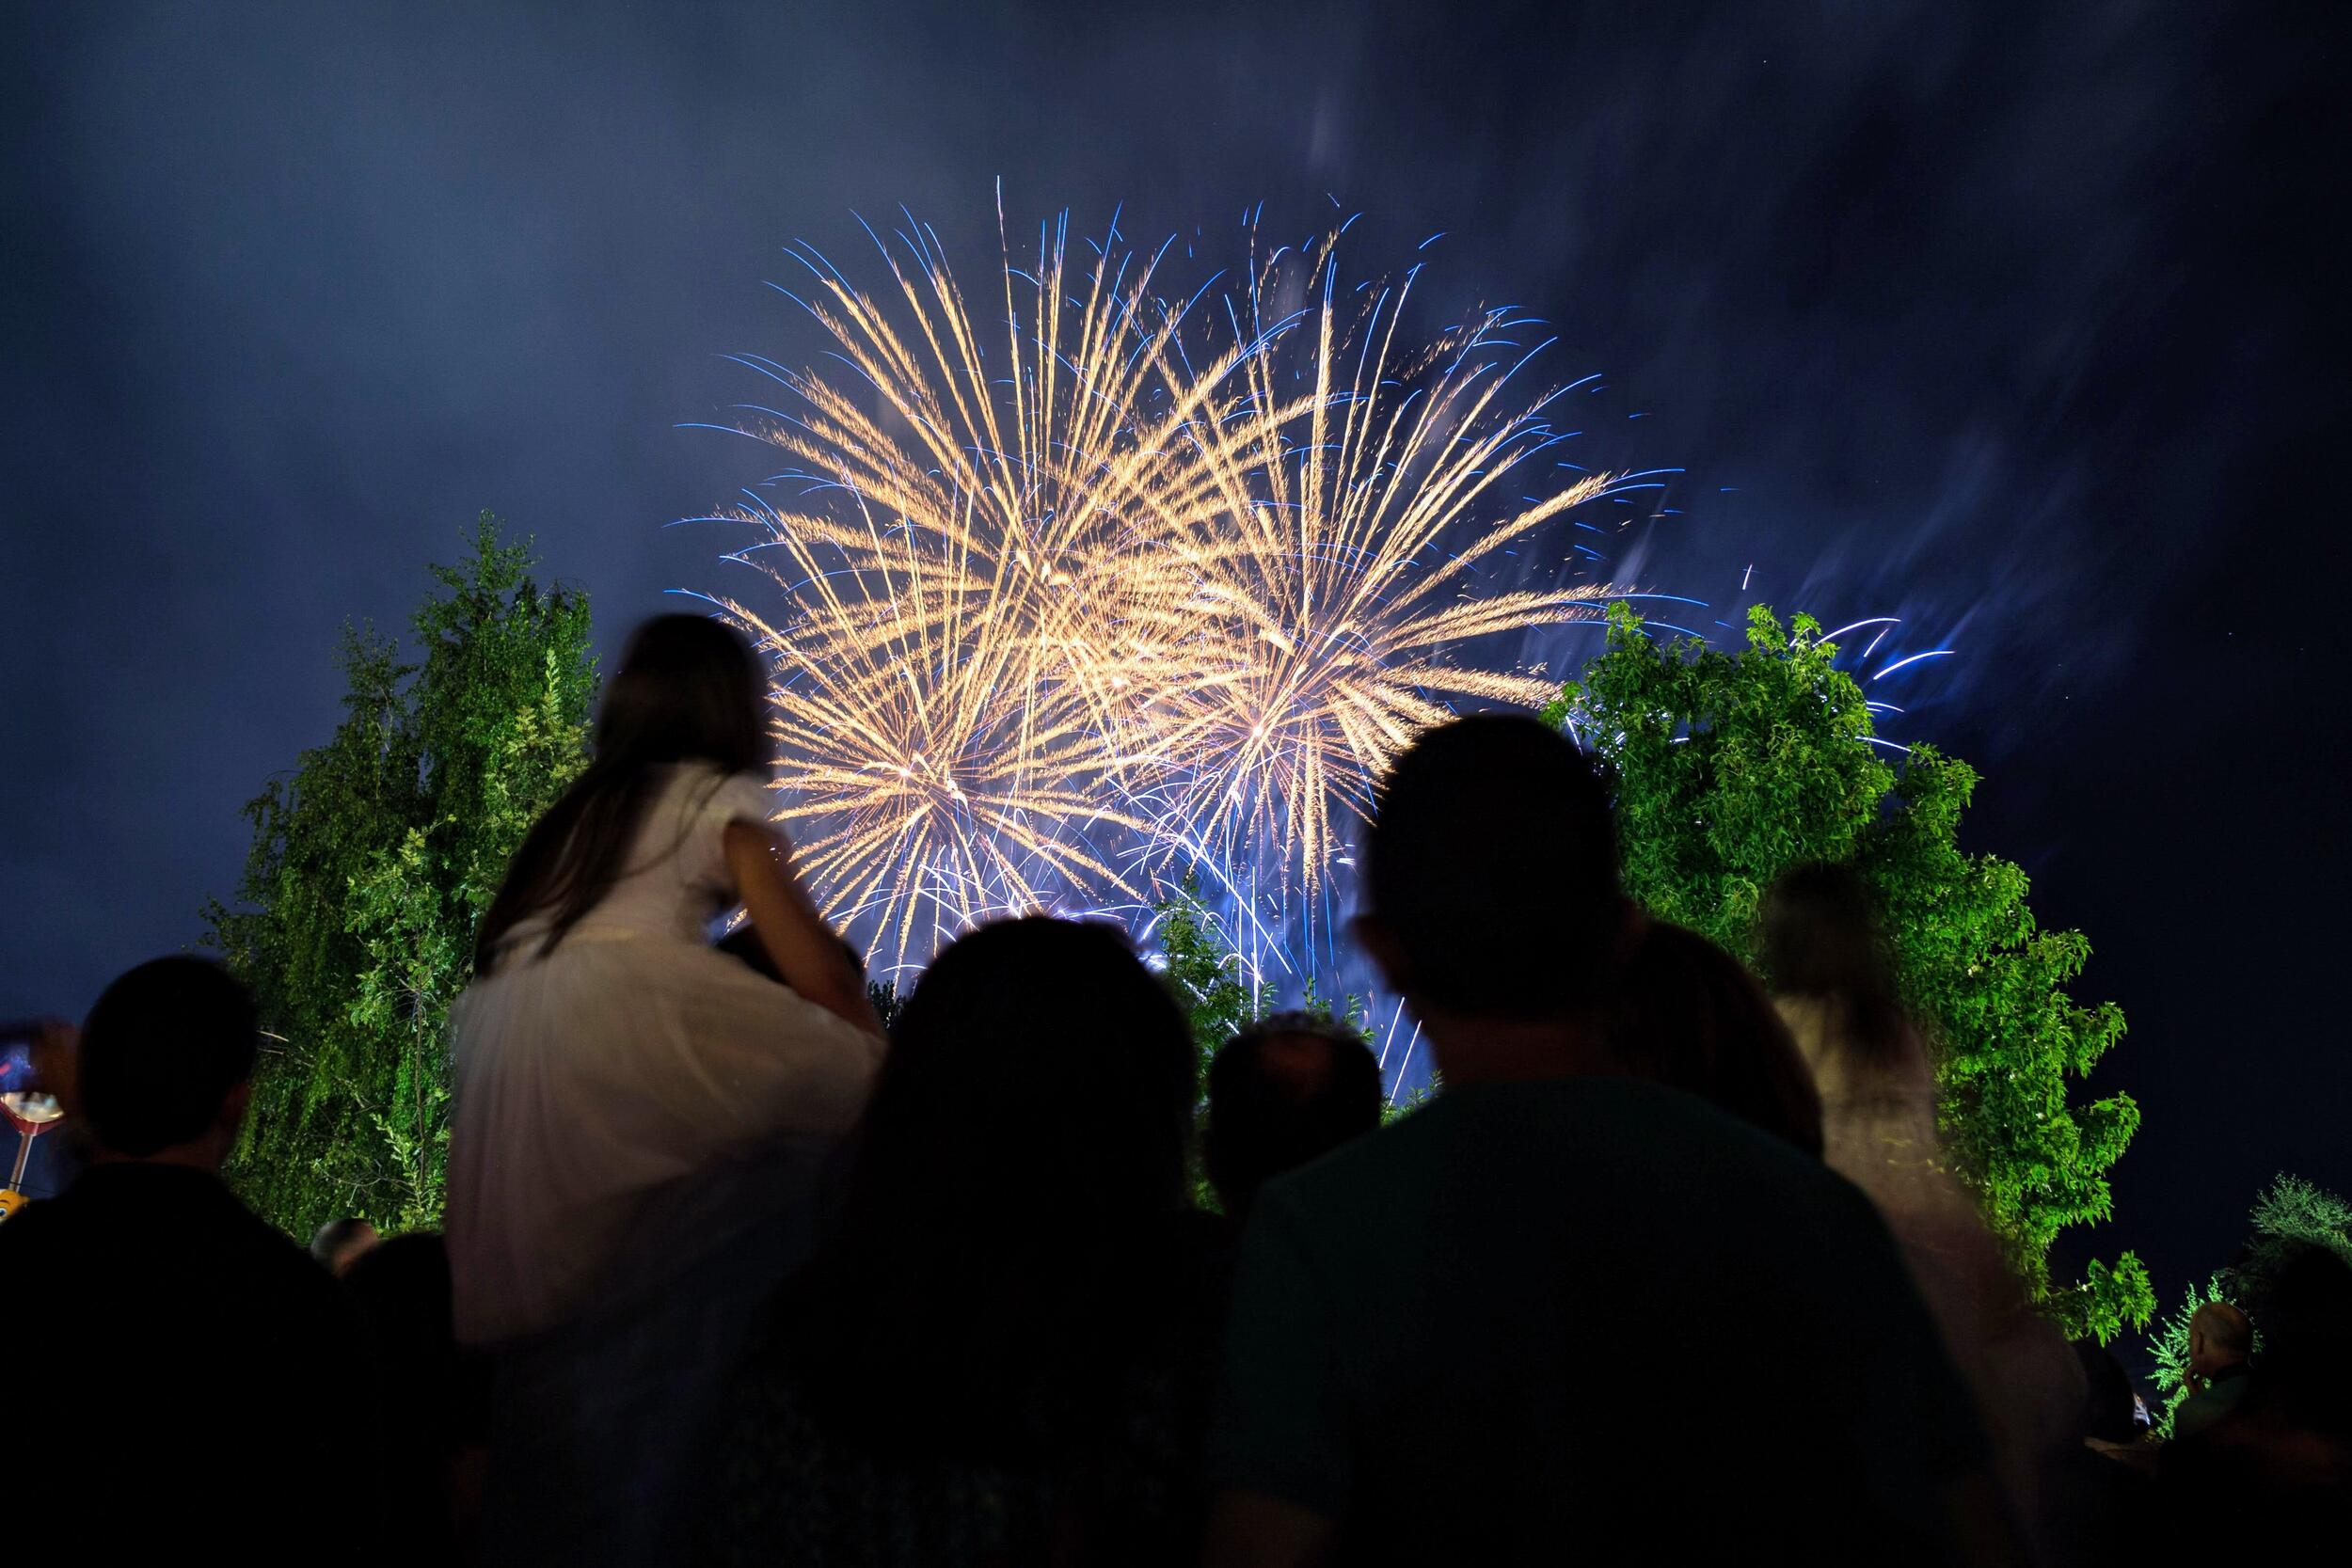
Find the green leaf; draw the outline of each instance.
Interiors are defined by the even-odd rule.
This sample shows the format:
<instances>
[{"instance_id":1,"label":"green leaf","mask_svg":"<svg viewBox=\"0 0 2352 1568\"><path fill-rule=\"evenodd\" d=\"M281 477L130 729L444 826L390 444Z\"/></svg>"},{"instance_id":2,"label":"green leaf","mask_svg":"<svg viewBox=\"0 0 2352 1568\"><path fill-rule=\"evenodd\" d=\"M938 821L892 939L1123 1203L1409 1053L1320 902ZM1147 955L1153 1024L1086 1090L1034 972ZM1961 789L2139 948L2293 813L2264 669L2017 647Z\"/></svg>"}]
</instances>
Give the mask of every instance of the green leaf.
<instances>
[{"instance_id":1,"label":"green leaf","mask_svg":"<svg viewBox=\"0 0 2352 1568\"><path fill-rule=\"evenodd\" d=\"M472 931L523 834L585 765L596 678L587 601L573 589L540 587L531 577L529 546L502 544L496 518L478 518L466 560L431 569L437 589L411 618L415 663L389 638L347 628L340 658L346 684L342 722L246 806L255 835L234 904L207 905L208 938L260 997L269 1038L256 1071L252 1105L228 1174L255 1209L300 1238L328 1218L358 1213L389 1229L437 1224L447 1162L447 1008L470 977Z\"/></svg>"},{"instance_id":2,"label":"green leaf","mask_svg":"<svg viewBox=\"0 0 2352 1568\"><path fill-rule=\"evenodd\" d=\"M1546 712L1598 752L1612 769L1628 891L1657 916L1689 926L1753 959L1758 898L1783 870L1813 859L1853 863L1871 883L1885 911L1907 1002L1936 1045L1947 1139L2012 1263L2046 1309L2075 1332L2106 1335L2154 1311L2145 1269L2131 1253L2063 1288L2048 1278L2048 1250L2062 1229L2106 1218L2112 1206L2106 1176L2137 1128L2137 1107L2120 1094L2076 1107L2069 1092L2124 1032L2114 1004L2078 1005L2067 993L2090 954L2080 933L2039 931L2026 901L2027 879L2014 863L1960 850L1957 831L1979 777L1966 764L1918 745L1897 768L1878 746L1862 689L1835 665L1836 650L1805 615L1784 626L1766 606L1750 609L1743 649L1727 654L1691 639L1655 642L1629 606L1613 606L1604 651Z\"/></svg>"}]
</instances>

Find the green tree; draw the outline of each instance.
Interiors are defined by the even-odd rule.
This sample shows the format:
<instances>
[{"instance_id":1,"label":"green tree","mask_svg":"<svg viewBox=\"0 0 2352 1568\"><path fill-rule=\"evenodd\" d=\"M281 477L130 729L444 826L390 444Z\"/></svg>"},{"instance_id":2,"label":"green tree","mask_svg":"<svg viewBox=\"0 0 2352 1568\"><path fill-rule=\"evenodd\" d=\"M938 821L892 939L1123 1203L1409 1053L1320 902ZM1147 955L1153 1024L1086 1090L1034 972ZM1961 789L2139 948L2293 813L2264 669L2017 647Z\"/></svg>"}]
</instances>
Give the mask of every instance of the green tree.
<instances>
[{"instance_id":1,"label":"green tree","mask_svg":"<svg viewBox=\"0 0 2352 1568\"><path fill-rule=\"evenodd\" d=\"M895 1029L905 1004L894 979L868 983L866 989L867 998L886 1034Z\"/></svg>"},{"instance_id":2,"label":"green tree","mask_svg":"<svg viewBox=\"0 0 2352 1568\"><path fill-rule=\"evenodd\" d=\"M1159 950L1162 978L1185 1012L1195 1048L1196 1117L1204 1112L1208 1067L1216 1051L1238 1031L1273 1009L1274 988L1246 976L1243 956L1200 897L1196 875L1189 873L1153 907L1152 937ZM1195 1206L1213 1213L1222 1210L1195 1148L1191 1161L1190 1186Z\"/></svg>"},{"instance_id":3,"label":"green tree","mask_svg":"<svg viewBox=\"0 0 2352 1568\"><path fill-rule=\"evenodd\" d=\"M1241 954L1200 898L1196 876L1189 874L1154 907L1152 933L1161 954L1163 977L1187 1014L1196 1049L1197 1070L1203 1088L1209 1059L1235 1033L1274 1008L1274 988L1247 976Z\"/></svg>"},{"instance_id":4,"label":"green tree","mask_svg":"<svg viewBox=\"0 0 2352 1568\"><path fill-rule=\"evenodd\" d=\"M2158 1435L2169 1437L2174 1412L2188 1394L2187 1382L2190 1323L2199 1307L2213 1301L2229 1302L2246 1312L2255 1328L2257 1354L2271 1288L2280 1266L2301 1246L2326 1246L2352 1264L2352 1202L2299 1178L2281 1172L2258 1199L2249 1216L2250 1229L2233 1262L2208 1277L2203 1289L2189 1287L2180 1309L2163 1320L2151 1339L2157 1388L2165 1402L2155 1420Z\"/></svg>"},{"instance_id":5,"label":"green tree","mask_svg":"<svg viewBox=\"0 0 2352 1568\"><path fill-rule=\"evenodd\" d=\"M2137 1129L2137 1109L2125 1095L2070 1105L2068 1090L2124 1031L2114 1005L2080 1006L2066 991L2090 953L2080 933L2040 929L2026 902L2027 878L2013 863L1959 849L1956 830L1979 777L1965 763L1918 745L1897 767L1880 747L1861 689L1832 664L1836 650L1804 615L1786 627L1764 607L1751 610L1745 648L1727 654L1692 639L1654 643L1628 606L1613 609L1604 651L1546 713L1550 722L1570 722L1613 768L1628 890L1648 909L1753 958L1758 899L1782 870L1812 859L1854 863L1882 899L1906 999L1935 1042L1946 1135L1991 1225L2044 1309L2069 1332L2106 1338L2154 1310L2145 1265L2130 1252L2065 1286L2051 1281L2047 1255L2060 1230L2110 1216L2107 1172Z\"/></svg>"},{"instance_id":6,"label":"green tree","mask_svg":"<svg viewBox=\"0 0 2352 1568\"><path fill-rule=\"evenodd\" d=\"M292 776L274 780L246 809L256 832L233 910L215 901L207 911L211 940L259 995L270 1038L256 1075L253 1107L230 1167L230 1179L262 1213L298 1236L336 1214L358 1213L388 1228L437 1224L447 1164L447 1008L469 978L472 934L524 832L583 766L596 677L584 596L532 581L528 546L502 546L495 517L479 518L468 560L433 570L438 588L412 618L418 662L404 663L392 640L351 631L341 656L347 685L343 720L326 744L303 753Z\"/></svg>"}]
</instances>

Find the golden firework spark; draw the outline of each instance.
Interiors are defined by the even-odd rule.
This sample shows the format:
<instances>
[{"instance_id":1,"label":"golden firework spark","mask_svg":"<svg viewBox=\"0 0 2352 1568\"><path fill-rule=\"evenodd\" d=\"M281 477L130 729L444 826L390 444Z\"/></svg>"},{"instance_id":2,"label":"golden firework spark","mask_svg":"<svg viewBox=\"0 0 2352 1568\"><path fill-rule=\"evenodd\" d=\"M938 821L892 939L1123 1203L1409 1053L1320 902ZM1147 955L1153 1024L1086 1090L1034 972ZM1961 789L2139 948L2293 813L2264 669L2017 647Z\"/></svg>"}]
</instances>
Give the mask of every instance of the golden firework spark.
<instances>
[{"instance_id":1,"label":"golden firework spark","mask_svg":"<svg viewBox=\"0 0 2352 1568\"><path fill-rule=\"evenodd\" d=\"M1537 587L1488 592L1502 556L1613 483L1584 474L1528 497L1512 479L1554 440L1542 400L1512 404L1508 388L1526 356L1500 310L1409 351L1396 341L1411 279L1352 311L1336 298L1335 234L1253 263L1238 299L1165 298L1152 288L1168 247L1143 258L1104 242L1082 274L1068 267L1066 224L1041 231L1033 266L1005 260L990 322L965 299L932 231L914 224L882 250L898 302L889 310L812 250L799 251L816 284L803 303L830 337L838 372L822 373L746 358L792 395L790 410L759 409L747 429L789 455L793 467L730 516L757 526L761 540L736 558L766 569L783 604L771 616L725 601L771 657L786 823L830 915L881 933L897 963L920 962L945 935L1005 910L1135 900L1172 870L1203 863L1279 925L1310 907L1343 849L1338 822L1366 810L1372 780L1453 698L1535 705L1556 689L1541 673L1456 662L1459 644L1592 616L1608 590L1536 570Z\"/></svg>"},{"instance_id":2,"label":"golden firework spark","mask_svg":"<svg viewBox=\"0 0 2352 1568\"><path fill-rule=\"evenodd\" d=\"M1452 649L1467 640L1591 616L1608 590L1586 583L1488 594L1481 579L1497 556L1558 515L1611 489L1606 476L1584 476L1538 499L1519 499L1491 522L1497 484L1553 439L1542 407L1501 407L1513 358L1498 357L1507 316L1496 311L1399 363L1395 335L1410 286L1382 293L1351 322L1335 299L1336 268L1327 249L1299 259L1320 283L1320 299L1282 330L1309 341L1310 390L1286 402L1278 387L1300 355L1286 341L1240 362L1248 393L1226 435L1253 457L1251 494L1213 518L1190 520L1176 552L1192 587L1183 610L1199 629L1159 729L1169 818L1223 863L1274 870L1274 896L1313 893L1334 855L1333 808L1363 816L1373 782L1417 732L1450 716L1443 694L1537 706L1556 692L1556 680L1454 662ZM1280 288L1279 258L1256 272L1252 309Z\"/></svg>"}]
</instances>

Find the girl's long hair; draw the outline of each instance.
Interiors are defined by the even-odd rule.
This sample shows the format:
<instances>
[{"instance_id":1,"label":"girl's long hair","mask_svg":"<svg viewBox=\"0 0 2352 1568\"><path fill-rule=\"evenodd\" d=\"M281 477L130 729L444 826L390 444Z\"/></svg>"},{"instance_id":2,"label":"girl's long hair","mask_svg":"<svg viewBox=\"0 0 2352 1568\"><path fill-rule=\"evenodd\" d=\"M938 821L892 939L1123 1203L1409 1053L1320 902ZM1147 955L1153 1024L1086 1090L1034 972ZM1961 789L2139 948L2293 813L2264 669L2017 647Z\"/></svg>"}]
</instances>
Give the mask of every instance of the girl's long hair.
<instances>
[{"instance_id":1,"label":"girl's long hair","mask_svg":"<svg viewBox=\"0 0 2352 1568\"><path fill-rule=\"evenodd\" d=\"M1759 959L1773 994L1812 998L1830 1005L1836 1020L1833 1034L1859 1067L1884 1069L1903 1064L1917 1053L1868 884L1850 867L1813 862L1786 871L1767 891L1762 906Z\"/></svg>"},{"instance_id":2,"label":"girl's long hair","mask_svg":"<svg viewBox=\"0 0 2352 1568\"><path fill-rule=\"evenodd\" d=\"M539 953L548 952L618 881L664 765L705 762L725 774L767 771L757 665L744 639L724 625L702 616L672 613L646 621L634 632L599 707L593 763L532 828L510 863L505 880L478 927L474 956L477 974L490 974L514 929L529 917L550 911Z\"/></svg>"},{"instance_id":3,"label":"girl's long hair","mask_svg":"<svg viewBox=\"0 0 2352 1568\"><path fill-rule=\"evenodd\" d=\"M1685 1090L1819 1158L1823 1148L1821 1102L1809 1072L1787 1028L1761 987L1733 956L1699 933L1671 923L1647 922L1621 967L1613 995L1608 1034L1611 1049L1629 1072Z\"/></svg>"},{"instance_id":4,"label":"girl's long hair","mask_svg":"<svg viewBox=\"0 0 2352 1568\"><path fill-rule=\"evenodd\" d=\"M1195 1065L1188 1024L1168 992L1112 928L1033 916L983 927L955 941L925 972L898 1021L862 1131L836 1230L788 1298L779 1328L803 1388L827 1427L883 1447L1003 1455L1068 1430L1070 1415L1117 1388L1120 1368L1146 1352L1183 1288L1168 1273L1169 1227L1181 1216Z\"/></svg>"}]
</instances>

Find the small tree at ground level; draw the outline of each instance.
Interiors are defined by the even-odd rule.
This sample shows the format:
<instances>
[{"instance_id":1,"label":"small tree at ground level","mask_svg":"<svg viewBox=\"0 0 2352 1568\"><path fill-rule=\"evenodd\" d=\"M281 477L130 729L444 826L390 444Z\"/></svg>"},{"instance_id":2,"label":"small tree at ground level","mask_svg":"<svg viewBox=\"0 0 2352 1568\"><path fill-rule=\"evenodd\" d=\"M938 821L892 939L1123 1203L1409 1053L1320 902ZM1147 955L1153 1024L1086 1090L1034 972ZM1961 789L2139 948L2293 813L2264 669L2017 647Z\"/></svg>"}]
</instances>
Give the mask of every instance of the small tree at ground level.
<instances>
[{"instance_id":1,"label":"small tree at ground level","mask_svg":"<svg viewBox=\"0 0 2352 1568\"><path fill-rule=\"evenodd\" d=\"M2246 1312L2255 1330L2257 1356L2272 1285L2281 1265L2301 1246L2319 1245L2333 1251L2352 1264L2352 1202L2296 1176L2280 1173L2258 1199L2249 1215L2250 1230L2233 1263L2209 1277L2202 1288L2189 1287L2179 1310L2163 1320L2152 1341L2157 1390L2164 1402L2155 1422L2159 1435L2169 1436L2175 1410L2188 1395L2187 1379L2190 1323L2199 1307L2210 1301L2227 1302Z\"/></svg>"},{"instance_id":2,"label":"small tree at ground level","mask_svg":"<svg viewBox=\"0 0 2352 1568\"><path fill-rule=\"evenodd\" d=\"M1200 897L1197 879L1189 874L1154 907L1151 932L1160 953L1162 976L1187 1015L1196 1048L1197 1081L1204 1090L1208 1063L1218 1049L1244 1027L1273 1009L1274 989L1246 974L1243 957Z\"/></svg>"},{"instance_id":3,"label":"small tree at ground level","mask_svg":"<svg viewBox=\"0 0 2352 1568\"><path fill-rule=\"evenodd\" d=\"M894 1030L904 1006L904 1001L894 979L867 983L866 989L867 999L886 1034Z\"/></svg>"}]
</instances>

